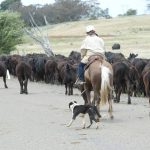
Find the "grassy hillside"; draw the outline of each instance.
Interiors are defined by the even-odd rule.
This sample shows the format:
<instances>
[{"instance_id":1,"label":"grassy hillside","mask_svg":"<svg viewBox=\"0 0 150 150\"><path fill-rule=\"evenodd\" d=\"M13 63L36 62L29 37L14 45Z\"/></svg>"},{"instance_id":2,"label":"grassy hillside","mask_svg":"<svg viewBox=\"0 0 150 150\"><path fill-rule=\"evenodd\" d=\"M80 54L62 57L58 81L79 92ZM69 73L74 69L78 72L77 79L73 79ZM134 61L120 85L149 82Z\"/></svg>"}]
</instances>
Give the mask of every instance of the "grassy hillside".
<instances>
[{"instance_id":1,"label":"grassy hillside","mask_svg":"<svg viewBox=\"0 0 150 150\"><path fill-rule=\"evenodd\" d=\"M117 18L107 19L92 20L88 20L73 22L64 23L52 25L48 25L47 30L43 27L43 32L48 32L50 43L54 53L59 54L67 55L73 50L79 51L79 50L81 43L85 36L85 26L89 25L90 24L94 25L96 29L98 34L104 39L107 51L111 51L111 47L113 43L117 42L121 44L121 50L117 51L117 50L113 52L120 52L127 56L131 53L138 53L140 58L141 57L150 58L150 15L146 15L142 16L120 17ZM40 46L27 36L26 37L25 44L17 46L17 52L24 53L39 52L43 52L42 48Z\"/></svg>"}]
</instances>

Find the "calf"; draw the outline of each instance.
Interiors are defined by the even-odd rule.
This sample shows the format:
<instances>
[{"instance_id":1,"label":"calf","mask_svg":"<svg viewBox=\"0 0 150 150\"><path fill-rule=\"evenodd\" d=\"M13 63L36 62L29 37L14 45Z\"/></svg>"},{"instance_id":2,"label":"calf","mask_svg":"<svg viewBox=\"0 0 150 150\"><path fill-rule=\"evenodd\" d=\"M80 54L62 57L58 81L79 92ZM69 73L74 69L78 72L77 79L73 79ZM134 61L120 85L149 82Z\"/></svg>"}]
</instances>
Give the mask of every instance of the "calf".
<instances>
[{"instance_id":1,"label":"calf","mask_svg":"<svg viewBox=\"0 0 150 150\"><path fill-rule=\"evenodd\" d=\"M66 91L65 92L66 96L68 94L69 95L73 95L73 86L76 80L76 66L72 65L67 63L64 67L64 76L63 83L64 81Z\"/></svg>"}]
</instances>

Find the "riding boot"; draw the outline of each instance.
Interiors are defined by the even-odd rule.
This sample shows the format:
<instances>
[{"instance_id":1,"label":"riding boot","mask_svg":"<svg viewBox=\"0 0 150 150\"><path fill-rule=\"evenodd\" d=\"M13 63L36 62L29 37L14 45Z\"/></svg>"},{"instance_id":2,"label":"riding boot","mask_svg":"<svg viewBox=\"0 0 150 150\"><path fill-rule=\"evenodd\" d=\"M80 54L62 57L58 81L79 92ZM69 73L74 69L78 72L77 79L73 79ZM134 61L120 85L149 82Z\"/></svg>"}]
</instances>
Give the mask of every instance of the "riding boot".
<instances>
[{"instance_id":1,"label":"riding boot","mask_svg":"<svg viewBox=\"0 0 150 150\"><path fill-rule=\"evenodd\" d=\"M77 74L78 78L76 82L74 83L78 85L83 85L85 83L84 80L84 66L87 65L81 62L78 67L77 70Z\"/></svg>"}]
</instances>

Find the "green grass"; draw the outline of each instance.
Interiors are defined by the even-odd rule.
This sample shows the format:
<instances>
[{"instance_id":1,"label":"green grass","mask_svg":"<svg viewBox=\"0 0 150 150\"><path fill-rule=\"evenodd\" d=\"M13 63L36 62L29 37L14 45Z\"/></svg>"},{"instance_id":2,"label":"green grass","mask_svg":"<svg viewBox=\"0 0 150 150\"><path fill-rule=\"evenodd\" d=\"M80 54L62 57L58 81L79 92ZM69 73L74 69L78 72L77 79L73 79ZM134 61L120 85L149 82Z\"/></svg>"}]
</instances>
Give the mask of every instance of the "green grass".
<instances>
[{"instance_id":1,"label":"green grass","mask_svg":"<svg viewBox=\"0 0 150 150\"><path fill-rule=\"evenodd\" d=\"M124 54L127 58L129 55L129 53L138 53L139 57L150 58L150 15L145 15L141 16L121 17L116 18L108 19L101 18L97 20L84 20L80 21L63 23L59 24L51 25L42 28L43 32L44 33L48 33L50 42L54 53L59 54L67 55L73 50L79 51L80 45L86 34L85 33L85 26L90 24L94 25L98 34L103 38L105 42L105 46L107 51L111 51L111 47L113 43L117 42L121 44L121 49L118 51L112 51L115 52L120 52ZM40 53L44 52L42 48L35 42L27 36L25 36L25 44L24 44L17 46L17 52L20 53L31 53L35 52Z\"/></svg>"}]
</instances>

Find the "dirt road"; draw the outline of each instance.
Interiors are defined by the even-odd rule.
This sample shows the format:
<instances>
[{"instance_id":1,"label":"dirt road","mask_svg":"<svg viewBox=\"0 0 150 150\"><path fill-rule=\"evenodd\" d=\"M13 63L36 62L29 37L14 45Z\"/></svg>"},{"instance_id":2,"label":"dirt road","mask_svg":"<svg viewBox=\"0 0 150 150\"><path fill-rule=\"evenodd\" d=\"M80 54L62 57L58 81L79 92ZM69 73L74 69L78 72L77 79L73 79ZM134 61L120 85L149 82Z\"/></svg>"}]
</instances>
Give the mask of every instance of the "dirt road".
<instances>
[{"instance_id":1,"label":"dirt road","mask_svg":"<svg viewBox=\"0 0 150 150\"><path fill-rule=\"evenodd\" d=\"M108 116L106 116L107 112L108 106L103 106L101 110L101 114L106 117L101 119L100 125L98 130L95 129L95 124L89 129L81 129L81 117L77 118L76 120L70 128L67 128L66 125L70 120L71 114L68 108L68 103L73 100L77 100L81 105L83 102L78 90L74 90L74 96L64 96L64 86L51 85L43 83L35 83L29 82L29 95L19 95L19 84L17 80L12 78L11 80L7 80L8 85L8 89L3 88L3 83L1 78L0 85L0 150L69 150L134 150L132 149L141 150L150 150L150 119L149 114L150 110L147 98L132 98L132 104L130 105L127 104L127 96L123 95L121 98L121 103L117 104L113 104L114 114L114 120L110 120ZM87 119L87 126L88 124L88 117Z\"/></svg>"}]
</instances>

